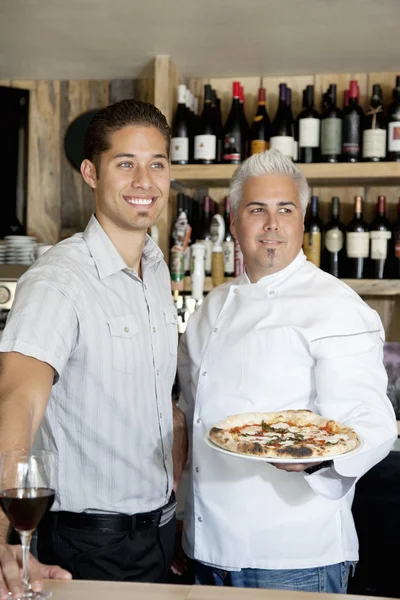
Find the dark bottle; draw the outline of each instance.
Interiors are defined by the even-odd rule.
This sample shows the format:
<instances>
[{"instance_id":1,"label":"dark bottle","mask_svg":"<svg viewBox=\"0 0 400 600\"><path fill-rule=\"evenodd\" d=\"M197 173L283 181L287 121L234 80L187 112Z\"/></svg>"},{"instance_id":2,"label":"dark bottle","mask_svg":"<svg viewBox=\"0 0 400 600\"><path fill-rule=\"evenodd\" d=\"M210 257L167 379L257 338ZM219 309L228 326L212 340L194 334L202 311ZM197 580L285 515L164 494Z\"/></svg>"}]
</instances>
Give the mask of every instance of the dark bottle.
<instances>
[{"instance_id":1,"label":"dark bottle","mask_svg":"<svg viewBox=\"0 0 400 600\"><path fill-rule=\"evenodd\" d=\"M340 159L342 148L342 113L337 106L337 91L336 84L330 84L326 94L324 94L324 106L321 121L321 160L324 162L337 163Z\"/></svg>"},{"instance_id":2,"label":"dark bottle","mask_svg":"<svg viewBox=\"0 0 400 600\"><path fill-rule=\"evenodd\" d=\"M178 85L178 106L174 117L172 126L171 149L170 155L172 164L188 164L189 160L189 151L191 132L191 120L186 105L186 85Z\"/></svg>"},{"instance_id":3,"label":"dark bottle","mask_svg":"<svg viewBox=\"0 0 400 600\"><path fill-rule=\"evenodd\" d=\"M250 129L250 154L252 155L257 153L264 152L269 149L269 142L271 134L271 123L266 108L266 89L260 86L258 93L258 101L257 110Z\"/></svg>"},{"instance_id":4,"label":"dark bottle","mask_svg":"<svg viewBox=\"0 0 400 600\"><path fill-rule=\"evenodd\" d=\"M288 121L291 125L293 133L293 155L292 159L294 162L298 162L298 131L293 117L292 110L292 89L287 87L286 92L286 99L287 109Z\"/></svg>"},{"instance_id":5,"label":"dark bottle","mask_svg":"<svg viewBox=\"0 0 400 600\"><path fill-rule=\"evenodd\" d=\"M225 197L224 206L225 235L223 241L224 267L224 275L227 277L234 277L235 256L234 239L232 234L230 230L230 215L231 209L230 204L230 200L229 196Z\"/></svg>"},{"instance_id":6,"label":"dark bottle","mask_svg":"<svg viewBox=\"0 0 400 600\"><path fill-rule=\"evenodd\" d=\"M202 212L202 224L200 236L200 240L204 243L206 247L205 264L205 273L207 276L211 276L212 258L212 249L213 243L210 228L212 215L211 210L211 205L212 201L210 196L206 195L203 199Z\"/></svg>"},{"instance_id":7,"label":"dark bottle","mask_svg":"<svg viewBox=\"0 0 400 600\"><path fill-rule=\"evenodd\" d=\"M293 158L294 144L294 126L288 110L287 99L287 87L285 83L281 83L279 86L279 103L276 115L273 121L271 130L270 147L272 149L276 149L286 156Z\"/></svg>"},{"instance_id":8,"label":"dark bottle","mask_svg":"<svg viewBox=\"0 0 400 600\"><path fill-rule=\"evenodd\" d=\"M383 110L382 95L382 90L380 84L374 84L373 87L370 106L364 118L363 145L362 155L364 160L375 162L385 160L386 154L387 135L386 120Z\"/></svg>"},{"instance_id":9,"label":"dark bottle","mask_svg":"<svg viewBox=\"0 0 400 600\"><path fill-rule=\"evenodd\" d=\"M322 269L336 277L343 277L346 257L345 252L345 226L340 220L340 198L336 196L332 198L332 206L331 219L326 225L324 229L324 245L322 263Z\"/></svg>"},{"instance_id":10,"label":"dark bottle","mask_svg":"<svg viewBox=\"0 0 400 600\"><path fill-rule=\"evenodd\" d=\"M358 102L359 90L357 81L350 81L349 102L348 106L344 108L343 112L342 131L342 157L345 162L355 162L359 161L362 155L361 150L362 130L363 112Z\"/></svg>"},{"instance_id":11,"label":"dark bottle","mask_svg":"<svg viewBox=\"0 0 400 600\"><path fill-rule=\"evenodd\" d=\"M321 261L321 248L323 224L319 216L319 206L318 208L319 201L318 196L314 195L311 198L310 210L309 217L305 220L304 227L303 250L308 260L318 267L320 267Z\"/></svg>"},{"instance_id":12,"label":"dark bottle","mask_svg":"<svg viewBox=\"0 0 400 600\"><path fill-rule=\"evenodd\" d=\"M314 85L308 85L303 94L303 109L298 117L298 124L299 136L298 147L299 157L298 159L300 163L311 163L318 162L319 158L320 128L320 117L319 113L314 107Z\"/></svg>"},{"instance_id":13,"label":"dark bottle","mask_svg":"<svg viewBox=\"0 0 400 600\"><path fill-rule=\"evenodd\" d=\"M189 229L191 234L184 254L184 265L185 275L188 276L190 275L191 251L190 247L193 239L195 239L193 236L192 221L193 223L193 201L191 197L185 194L184 199L185 199L184 204L184 210L187 216L188 224Z\"/></svg>"},{"instance_id":14,"label":"dark bottle","mask_svg":"<svg viewBox=\"0 0 400 600\"><path fill-rule=\"evenodd\" d=\"M389 242L392 236L392 230L391 225L386 216L386 197L382 195L378 197L376 215L370 225L370 236L371 244L370 255L371 277L377 279L381 279L389 277L390 263L388 250Z\"/></svg>"},{"instance_id":15,"label":"dark bottle","mask_svg":"<svg viewBox=\"0 0 400 600\"><path fill-rule=\"evenodd\" d=\"M229 115L224 128L224 138L223 163L239 164L244 158L243 152L245 141L243 138L243 124L241 114L242 109L240 102L240 83L236 81L233 84L233 94L232 103Z\"/></svg>"},{"instance_id":16,"label":"dark bottle","mask_svg":"<svg viewBox=\"0 0 400 600\"><path fill-rule=\"evenodd\" d=\"M343 109L347 107L348 107L349 103L349 90L345 90L343 93Z\"/></svg>"},{"instance_id":17,"label":"dark bottle","mask_svg":"<svg viewBox=\"0 0 400 600\"><path fill-rule=\"evenodd\" d=\"M215 118L212 106L212 90L211 85L207 84L204 87L204 105L199 124L199 130L194 139L194 159L197 164L212 164L216 162L216 141Z\"/></svg>"},{"instance_id":18,"label":"dark bottle","mask_svg":"<svg viewBox=\"0 0 400 600\"><path fill-rule=\"evenodd\" d=\"M388 159L391 161L400 161L400 75L396 75L396 86L393 90L393 100L389 107L388 112Z\"/></svg>"},{"instance_id":19,"label":"dark bottle","mask_svg":"<svg viewBox=\"0 0 400 600\"><path fill-rule=\"evenodd\" d=\"M250 129L245 113L244 104L245 100L244 91L244 87L240 84L240 115L242 134L242 160L246 159L249 155L248 142L249 141Z\"/></svg>"},{"instance_id":20,"label":"dark bottle","mask_svg":"<svg viewBox=\"0 0 400 600\"><path fill-rule=\"evenodd\" d=\"M216 160L218 164L222 162L223 149L224 139L224 134L221 115L220 100L217 96L215 90L212 90L213 94L213 106L215 122L216 140L217 147L216 154Z\"/></svg>"},{"instance_id":21,"label":"dark bottle","mask_svg":"<svg viewBox=\"0 0 400 600\"><path fill-rule=\"evenodd\" d=\"M355 196L354 219L347 225L346 232L346 253L347 257L346 264L347 277L359 279L364 277L366 273L366 267L369 254L369 229L367 224L363 219L363 200L361 196Z\"/></svg>"},{"instance_id":22,"label":"dark bottle","mask_svg":"<svg viewBox=\"0 0 400 600\"><path fill-rule=\"evenodd\" d=\"M393 259L393 264L392 277L396 278L400 278L400 198L399 200L397 210L397 219L393 227Z\"/></svg>"},{"instance_id":23,"label":"dark bottle","mask_svg":"<svg viewBox=\"0 0 400 600\"><path fill-rule=\"evenodd\" d=\"M186 204L186 198L185 194L181 193L177 193L177 208L175 222L178 221L179 217L184 210L185 212ZM170 243L170 250L175 244L174 229L174 227L173 226L171 230Z\"/></svg>"}]
</instances>

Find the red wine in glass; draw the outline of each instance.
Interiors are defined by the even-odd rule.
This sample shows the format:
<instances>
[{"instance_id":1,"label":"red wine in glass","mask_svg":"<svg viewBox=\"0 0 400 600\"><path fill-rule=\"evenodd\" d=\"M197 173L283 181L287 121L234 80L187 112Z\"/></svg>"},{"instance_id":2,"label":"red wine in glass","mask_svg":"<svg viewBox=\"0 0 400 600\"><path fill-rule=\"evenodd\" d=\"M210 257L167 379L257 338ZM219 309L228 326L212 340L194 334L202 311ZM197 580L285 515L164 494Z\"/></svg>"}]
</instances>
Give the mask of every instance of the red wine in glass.
<instances>
[{"instance_id":1,"label":"red wine in glass","mask_svg":"<svg viewBox=\"0 0 400 600\"><path fill-rule=\"evenodd\" d=\"M0 497L0 505L8 518L13 528L18 531L34 531L38 525L45 512L50 509L54 501L55 493L54 489L42 488L12 488L3 491Z\"/></svg>"}]
</instances>

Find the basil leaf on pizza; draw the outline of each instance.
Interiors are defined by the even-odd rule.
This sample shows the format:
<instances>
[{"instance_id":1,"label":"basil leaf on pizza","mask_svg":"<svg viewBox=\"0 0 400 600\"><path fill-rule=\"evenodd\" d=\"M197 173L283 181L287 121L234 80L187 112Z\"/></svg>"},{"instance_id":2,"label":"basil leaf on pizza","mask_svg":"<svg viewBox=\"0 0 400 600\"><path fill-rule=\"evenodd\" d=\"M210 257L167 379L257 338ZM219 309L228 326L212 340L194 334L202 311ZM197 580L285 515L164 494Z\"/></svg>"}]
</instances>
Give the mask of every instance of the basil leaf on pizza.
<instances>
[{"instance_id":1,"label":"basil leaf on pizza","mask_svg":"<svg viewBox=\"0 0 400 600\"><path fill-rule=\"evenodd\" d=\"M226 450L240 454L262 457L292 459L299 460L312 458L321 459L346 453L360 445L359 439L354 430L334 420L327 419L309 410L303 409L264 413L249 413L230 416L212 427L209 432L209 438L213 443Z\"/></svg>"}]
</instances>

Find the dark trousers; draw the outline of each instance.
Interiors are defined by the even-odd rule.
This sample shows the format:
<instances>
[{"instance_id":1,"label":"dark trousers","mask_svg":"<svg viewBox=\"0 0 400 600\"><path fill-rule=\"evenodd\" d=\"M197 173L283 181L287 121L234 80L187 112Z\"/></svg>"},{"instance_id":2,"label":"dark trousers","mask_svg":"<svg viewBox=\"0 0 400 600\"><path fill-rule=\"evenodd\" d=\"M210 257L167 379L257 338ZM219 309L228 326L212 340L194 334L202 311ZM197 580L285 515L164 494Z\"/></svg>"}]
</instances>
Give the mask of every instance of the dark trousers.
<instances>
[{"instance_id":1,"label":"dark trousers","mask_svg":"<svg viewBox=\"0 0 400 600\"><path fill-rule=\"evenodd\" d=\"M176 523L175 517L163 526L154 525L149 527L137 529L133 526L130 531L117 532L104 529L65 525L56 513L47 513L39 527L38 542L38 555L40 562L47 564L57 564L70 572L74 579L93 580L150 582L160 583L166 580L174 554Z\"/></svg>"}]
</instances>

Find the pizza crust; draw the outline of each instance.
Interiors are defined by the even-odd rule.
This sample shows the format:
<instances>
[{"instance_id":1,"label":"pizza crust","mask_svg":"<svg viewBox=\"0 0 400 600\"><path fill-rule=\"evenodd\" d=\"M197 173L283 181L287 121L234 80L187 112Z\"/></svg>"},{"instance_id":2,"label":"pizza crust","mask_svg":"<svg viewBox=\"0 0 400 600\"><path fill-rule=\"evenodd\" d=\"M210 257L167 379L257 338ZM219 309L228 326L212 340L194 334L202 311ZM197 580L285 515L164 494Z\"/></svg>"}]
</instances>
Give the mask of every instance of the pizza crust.
<instances>
[{"instance_id":1,"label":"pizza crust","mask_svg":"<svg viewBox=\"0 0 400 600\"><path fill-rule=\"evenodd\" d=\"M336 421L327 419L309 410L303 409L264 413L248 413L230 416L218 423L210 429L209 436L212 442L229 451L241 454L274 458L292 458L301 462L301 459L310 458L322 459L342 454L356 448L360 443L356 433L351 429ZM268 428L268 432L256 433L261 427Z\"/></svg>"}]
</instances>

